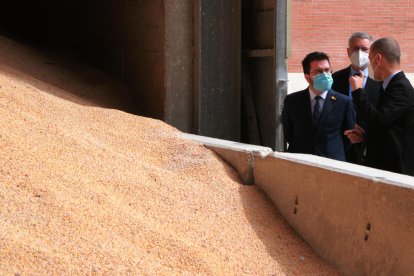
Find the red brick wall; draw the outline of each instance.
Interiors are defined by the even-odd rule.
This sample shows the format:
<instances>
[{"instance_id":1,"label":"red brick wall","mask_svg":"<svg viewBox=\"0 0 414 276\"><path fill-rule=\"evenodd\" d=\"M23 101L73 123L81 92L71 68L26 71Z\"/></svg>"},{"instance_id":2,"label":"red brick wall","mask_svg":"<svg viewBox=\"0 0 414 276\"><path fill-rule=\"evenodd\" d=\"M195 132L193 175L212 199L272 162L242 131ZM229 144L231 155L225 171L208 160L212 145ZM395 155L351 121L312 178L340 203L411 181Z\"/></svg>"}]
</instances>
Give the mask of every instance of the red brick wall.
<instances>
[{"instance_id":1,"label":"red brick wall","mask_svg":"<svg viewBox=\"0 0 414 276\"><path fill-rule=\"evenodd\" d=\"M346 52L348 38L353 32L362 31L370 33L375 39L386 36L395 38L399 42L402 52L401 68L407 72L414 72L414 0L367 0L363 1L357 0L292 0L292 31L291 56L289 60L289 72L302 72L301 62L307 53L318 51L326 52L330 56L333 70L338 70L350 64Z\"/></svg>"}]
</instances>

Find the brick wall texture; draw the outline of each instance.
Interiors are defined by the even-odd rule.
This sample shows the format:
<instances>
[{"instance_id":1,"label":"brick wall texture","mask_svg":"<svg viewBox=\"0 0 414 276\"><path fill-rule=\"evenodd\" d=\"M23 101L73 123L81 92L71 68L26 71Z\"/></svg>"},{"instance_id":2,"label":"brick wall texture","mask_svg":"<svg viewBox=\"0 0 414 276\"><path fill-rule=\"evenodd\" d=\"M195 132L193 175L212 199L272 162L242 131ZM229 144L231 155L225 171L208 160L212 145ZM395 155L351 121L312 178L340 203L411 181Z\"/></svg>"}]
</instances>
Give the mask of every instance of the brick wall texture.
<instances>
[{"instance_id":1,"label":"brick wall texture","mask_svg":"<svg viewBox=\"0 0 414 276\"><path fill-rule=\"evenodd\" d=\"M326 52L330 57L332 66L334 71L341 69L350 64L346 51L349 36L356 31L365 31L371 34L374 39L387 36L395 38L400 44L402 54L401 65L403 70L407 72L414 72L414 0L367 0L363 1L353 0L292 0L292 22L291 45L291 55L289 59L289 72L302 72L301 62L307 53L318 51Z\"/></svg>"}]
</instances>

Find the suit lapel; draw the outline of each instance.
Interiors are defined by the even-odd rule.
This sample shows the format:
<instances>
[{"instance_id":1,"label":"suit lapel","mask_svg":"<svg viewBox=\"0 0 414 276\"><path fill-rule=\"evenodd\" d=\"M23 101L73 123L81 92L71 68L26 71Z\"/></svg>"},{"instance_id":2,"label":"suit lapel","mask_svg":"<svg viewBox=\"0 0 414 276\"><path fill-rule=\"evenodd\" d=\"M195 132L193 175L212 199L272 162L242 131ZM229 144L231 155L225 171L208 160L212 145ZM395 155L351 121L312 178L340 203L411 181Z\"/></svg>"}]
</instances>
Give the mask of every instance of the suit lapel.
<instances>
[{"instance_id":1,"label":"suit lapel","mask_svg":"<svg viewBox=\"0 0 414 276\"><path fill-rule=\"evenodd\" d=\"M343 69L336 72L332 75L334 81L332 87L332 89L340 93L348 96L349 92L349 82L350 66L347 66L349 67Z\"/></svg>"},{"instance_id":2,"label":"suit lapel","mask_svg":"<svg viewBox=\"0 0 414 276\"><path fill-rule=\"evenodd\" d=\"M309 87L307 90L306 88L306 93L304 93L302 101L303 107L302 107L305 113L305 118L306 116L307 120L306 124L308 124L312 126L312 112L311 105Z\"/></svg>"},{"instance_id":3,"label":"suit lapel","mask_svg":"<svg viewBox=\"0 0 414 276\"><path fill-rule=\"evenodd\" d=\"M351 65L350 67L349 65L348 70L346 70L346 75L344 74L343 80L344 84L343 85L345 89L344 90L346 93L343 95L349 96L350 85L349 80L351 73Z\"/></svg>"},{"instance_id":4,"label":"suit lapel","mask_svg":"<svg viewBox=\"0 0 414 276\"><path fill-rule=\"evenodd\" d=\"M373 80L369 77L367 77L367 80L366 85L364 89L369 91L370 90L374 87L375 81Z\"/></svg>"},{"instance_id":5,"label":"suit lapel","mask_svg":"<svg viewBox=\"0 0 414 276\"><path fill-rule=\"evenodd\" d=\"M313 132L312 115L311 105L309 88L307 88L307 89L303 91L300 101L301 101L301 106L299 112L301 112L301 117L303 120L302 122L303 126L307 128L307 133L311 133Z\"/></svg>"}]
</instances>

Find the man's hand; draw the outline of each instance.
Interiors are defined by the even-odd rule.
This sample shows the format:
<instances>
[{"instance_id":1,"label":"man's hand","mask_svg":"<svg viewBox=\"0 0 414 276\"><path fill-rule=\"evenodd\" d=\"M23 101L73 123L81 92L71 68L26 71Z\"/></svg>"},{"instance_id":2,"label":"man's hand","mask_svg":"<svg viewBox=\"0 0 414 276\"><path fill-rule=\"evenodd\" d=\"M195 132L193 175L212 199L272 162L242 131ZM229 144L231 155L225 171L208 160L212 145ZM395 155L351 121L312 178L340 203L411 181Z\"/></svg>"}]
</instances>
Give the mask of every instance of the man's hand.
<instances>
[{"instance_id":1,"label":"man's hand","mask_svg":"<svg viewBox=\"0 0 414 276\"><path fill-rule=\"evenodd\" d=\"M352 88L352 91L354 91L360 88L363 88L364 75L362 71L360 70L358 75L351 76L349 79L349 82Z\"/></svg>"},{"instance_id":2,"label":"man's hand","mask_svg":"<svg viewBox=\"0 0 414 276\"><path fill-rule=\"evenodd\" d=\"M350 130L346 130L344 133L344 135L346 135L352 144L360 143L364 140L365 132L358 124L355 124L355 128Z\"/></svg>"}]
</instances>

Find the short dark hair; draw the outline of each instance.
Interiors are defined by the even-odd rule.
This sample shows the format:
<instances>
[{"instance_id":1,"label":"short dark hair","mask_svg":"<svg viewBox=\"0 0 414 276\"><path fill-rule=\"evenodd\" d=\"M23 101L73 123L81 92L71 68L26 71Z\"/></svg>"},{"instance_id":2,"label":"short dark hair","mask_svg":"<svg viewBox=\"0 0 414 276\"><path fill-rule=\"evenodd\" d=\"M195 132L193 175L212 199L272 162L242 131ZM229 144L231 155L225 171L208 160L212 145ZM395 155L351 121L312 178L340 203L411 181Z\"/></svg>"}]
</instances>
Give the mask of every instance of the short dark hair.
<instances>
[{"instance_id":1,"label":"short dark hair","mask_svg":"<svg viewBox=\"0 0 414 276\"><path fill-rule=\"evenodd\" d=\"M375 41L374 42L371 46L371 50L370 50L373 54L377 54L378 53L382 54L387 61L391 63L395 63L400 64L400 58L401 54L400 47L398 43L395 39L384 37L386 38L381 38Z\"/></svg>"},{"instance_id":2,"label":"short dark hair","mask_svg":"<svg viewBox=\"0 0 414 276\"><path fill-rule=\"evenodd\" d=\"M303 59L302 64L304 74L310 74L310 67L311 62L316 61L318 61L327 60L330 64L329 57L326 53L320 52L313 52L311 53L310 53Z\"/></svg>"}]
</instances>

